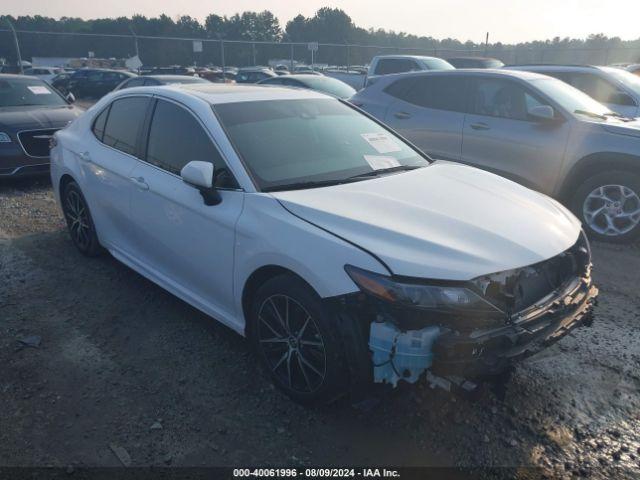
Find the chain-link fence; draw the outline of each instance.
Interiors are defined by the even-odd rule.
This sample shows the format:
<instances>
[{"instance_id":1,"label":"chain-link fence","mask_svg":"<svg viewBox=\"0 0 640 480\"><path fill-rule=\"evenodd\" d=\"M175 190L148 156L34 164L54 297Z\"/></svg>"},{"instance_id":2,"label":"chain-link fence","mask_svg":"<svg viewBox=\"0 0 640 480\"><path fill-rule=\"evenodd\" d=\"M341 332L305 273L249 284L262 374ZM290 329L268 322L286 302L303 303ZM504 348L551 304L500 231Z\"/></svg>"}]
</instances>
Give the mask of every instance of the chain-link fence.
<instances>
[{"instance_id":1,"label":"chain-link fence","mask_svg":"<svg viewBox=\"0 0 640 480\"><path fill-rule=\"evenodd\" d=\"M8 64L17 65L18 50L23 60L37 59L42 65L49 59L61 59L93 57L107 59L127 59L137 54L145 66L189 65L244 66L267 65L277 63L298 64L347 67L367 65L373 56L381 54L407 54L437 56L443 58L466 56L483 56L496 58L507 64L538 63L586 64L605 65L615 63L631 63L640 62L640 48L630 47L586 47L545 44L538 47L523 46L507 47L488 46L464 49L414 48L374 45L362 45L317 43L317 50L312 51L309 43L272 42L215 38L190 38L136 35L132 32L128 34L75 33L43 31L18 30L14 33L10 28L0 29L0 55Z\"/></svg>"}]
</instances>

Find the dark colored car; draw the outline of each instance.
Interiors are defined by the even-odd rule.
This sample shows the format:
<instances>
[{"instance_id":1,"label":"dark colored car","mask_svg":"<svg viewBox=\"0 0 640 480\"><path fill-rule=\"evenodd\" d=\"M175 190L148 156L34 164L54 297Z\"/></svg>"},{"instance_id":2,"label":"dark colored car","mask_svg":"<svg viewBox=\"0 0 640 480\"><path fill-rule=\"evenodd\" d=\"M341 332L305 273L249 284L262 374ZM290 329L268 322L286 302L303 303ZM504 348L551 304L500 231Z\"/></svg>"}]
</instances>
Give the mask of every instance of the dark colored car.
<instances>
[{"instance_id":1,"label":"dark colored car","mask_svg":"<svg viewBox=\"0 0 640 480\"><path fill-rule=\"evenodd\" d=\"M136 77L137 75L127 71L119 70L97 69L82 69L76 71L67 79L54 83L54 87L64 94L71 93L77 98L100 98L113 90L126 79Z\"/></svg>"},{"instance_id":2,"label":"dark colored car","mask_svg":"<svg viewBox=\"0 0 640 480\"><path fill-rule=\"evenodd\" d=\"M57 91L41 80L33 77L17 75L0 74L0 178L49 172L49 142L54 133L65 126L80 115L82 111L74 106Z\"/></svg>"},{"instance_id":3,"label":"dark colored car","mask_svg":"<svg viewBox=\"0 0 640 480\"><path fill-rule=\"evenodd\" d=\"M257 67L255 68L248 68L240 69L237 74L235 78L236 83L256 83L262 80L269 78L275 78L279 76L269 68L263 68Z\"/></svg>"},{"instance_id":4,"label":"dark colored car","mask_svg":"<svg viewBox=\"0 0 640 480\"><path fill-rule=\"evenodd\" d=\"M178 75L148 75L146 76L139 76L127 79L115 88L114 90L121 90L127 88L146 86L154 86L176 84L208 83L209 81L199 77L193 77Z\"/></svg>"},{"instance_id":5,"label":"dark colored car","mask_svg":"<svg viewBox=\"0 0 640 480\"><path fill-rule=\"evenodd\" d=\"M504 63L498 59L486 57L455 57L445 59L452 65L456 68L460 69L465 68L478 68L483 69L496 68L500 68L504 66Z\"/></svg>"},{"instance_id":6,"label":"dark colored car","mask_svg":"<svg viewBox=\"0 0 640 480\"><path fill-rule=\"evenodd\" d=\"M343 99L351 98L357 91L347 84L339 80L329 77L303 74L293 75L280 76L263 80L257 83L265 85L276 85L285 86L315 90L324 93Z\"/></svg>"},{"instance_id":7,"label":"dark colored car","mask_svg":"<svg viewBox=\"0 0 640 480\"><path fill-rule=\"evenodd\" d=\"M166 67L155 67L150 71L149 75L175 75L192 76L196 76L197 74L196 70L192 67L174 66L168 66Z\"/></svg>"},{"instance_id":8,"label":"dark colored car","mask_svg":"<svg viewBox=\"0 0 640 480\"><path fill-rule=\"evenodd\" d=\"M52 78L50 84L59 91L64 93L68 93L66 91L66 87L73 73L74 72L69 72L63 71Z\"/></svg>"}]
</instances>

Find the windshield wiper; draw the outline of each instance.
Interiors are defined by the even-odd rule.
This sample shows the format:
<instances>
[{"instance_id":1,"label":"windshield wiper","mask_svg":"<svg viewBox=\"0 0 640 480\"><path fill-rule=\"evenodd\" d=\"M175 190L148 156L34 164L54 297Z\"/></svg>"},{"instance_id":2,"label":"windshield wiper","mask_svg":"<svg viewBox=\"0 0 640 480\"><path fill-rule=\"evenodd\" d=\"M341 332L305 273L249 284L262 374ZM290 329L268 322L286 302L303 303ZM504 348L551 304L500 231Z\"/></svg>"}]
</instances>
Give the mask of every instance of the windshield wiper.
<instances>
[{"instance_id":1,"label":"windshield wiper","mask_svg":"<svg viewBox=\"0 0 640 480\"><path fill-rule=\"evenodd\" d=\"M596 114L598 113L577 109L579 110L574 110L574 113L583 115L604 120L608 119L607 118L606 116L601 114Z\"/></svg>"},{"instance_id":2,"label":"windshield wiper","mask_svg":"<svg viewBox=\"0 0 640 480\"><path fill-rule=\"evenodd\" d=\"M630 117L626 116L616 112L607 112L609 113L605 113L603 116L616 118L629 121L632 120Z\"/></svg>"},{"instance_id":3,"label":"windshield wiper","mask_svg":"<svg viewBox=\"0 0 640 480\"><path fill-rule=\"evenodd\" d=\"M414 165L413 166L407 165L396 166L382 169L372 170L372 171L350 177L347 179L356 179L366 177L378 176L380 174L414 170L419 168L423 168L422 166L418 166Z\"/></svg>"},{"instance_id":4,"label":"windshield wiper","mask_svg":"<svg viewBox=\"0 0 640 480\"><path fill-rule=\"evenodd\" d=\"M355 182L359 179L349 177L351 178L329 180L315 181L307 181L288 184L282 185L277 185L263 188L262 191L267 192L294 190L323 187Z\"/></svg>"},{"instance_id":5,"label":"windshield wiper","mask_svg":"<svg viewBox=\"0 0 640 480\"><path fill-rule=\"evenodd\" d=\"M341 179L314 181L307 181L268 187L262 189L263 192L271 192L278 191L295 190L311 188L316 188L357 182L373 176L376 176L381 173L389 173L397 171L404 171L413 170L418 168L422 168L422 166L405 166L404 165L383 169L375 170L354 176Z\"/></svg>"}]
</instances>

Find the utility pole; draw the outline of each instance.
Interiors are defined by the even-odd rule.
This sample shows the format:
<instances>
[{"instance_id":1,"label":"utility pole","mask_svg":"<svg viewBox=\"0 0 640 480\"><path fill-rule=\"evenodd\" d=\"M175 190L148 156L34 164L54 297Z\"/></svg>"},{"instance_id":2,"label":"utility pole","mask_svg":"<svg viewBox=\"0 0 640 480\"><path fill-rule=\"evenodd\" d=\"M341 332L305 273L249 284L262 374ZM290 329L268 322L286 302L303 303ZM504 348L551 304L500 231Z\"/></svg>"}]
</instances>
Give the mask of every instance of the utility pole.
<instances>
[{"instance_id":1,"label":"utility pole","mask_svg":"<svg viewBox=\"0 0 640 480\"><path fill-rule=\"evenodd\" d=\"M7 19L6 20L12 32L16 49L17 59L19 70L21 74L24 74L24 70L23 67L21 54L17 34L11 22Z\"/></svg>"},{"instance_id":2,"label":"utility pole","mask_svg":"<svg viewBox=\"0 0 640 480\"><path fill-rule=\"evenodd\" d=\"M484 56L486 57L488 54L488 50L489 36L489 32L486 33L485 46L485 51Z\"/></svg>"},{"instance_id":3,"label":"utility pole","mask_svg":"<svg viewBox=\"0 0 640 480\"><path fill-rule=\"evenodd\" d=\"M129 25L129 29L133 37L134 41L135 55L138 60L140 60L139 51L138 41L137 36L131 25ZM139 75L140 71L140 67L138 67L137 72Z\"/></svg>"},{"instance_id":4,"label":"utility pole","mask_svg":"<svg viewBox=\"0 0 640 480\"><path fill-rule=\"evenodd\" d=\"M132 27L133 26L129 26L129 29L134 39L135 54L139 59L139 49L137 36L135 32Z\"/></svg>"}]
</instances>

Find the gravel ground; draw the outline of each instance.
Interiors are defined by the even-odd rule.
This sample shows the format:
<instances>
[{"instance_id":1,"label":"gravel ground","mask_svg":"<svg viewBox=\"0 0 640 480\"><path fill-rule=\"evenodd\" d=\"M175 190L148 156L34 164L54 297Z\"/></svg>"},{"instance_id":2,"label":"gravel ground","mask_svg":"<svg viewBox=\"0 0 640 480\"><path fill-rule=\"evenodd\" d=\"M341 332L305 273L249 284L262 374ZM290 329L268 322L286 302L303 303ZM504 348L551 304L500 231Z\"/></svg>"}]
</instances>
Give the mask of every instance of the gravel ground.
<instances>
[{"instance_id":1,"label":"gravel ground","mask_svg":"<svg viewBox=\"0 0 640 480\"><path fill-rule=\"evenodd\" d=\"M120 466L113 449L124 448L134 465L333 465L510 467L498 471L501 476L528 478L544 474L553 477L638 478L640 474L640 251L638 246L593 245L596 281L602 292L593 327L579 329L554 346L518 365L502 399L488 389L473 402L419 385L396 389L369 411L358 410L343 401L320 409L301 408L273 389L257 365L243 339L109 257L88 260L77 253L68 238L47 181L19 180L0 184L0 466Z\"/></svg>"}]
</instances>

